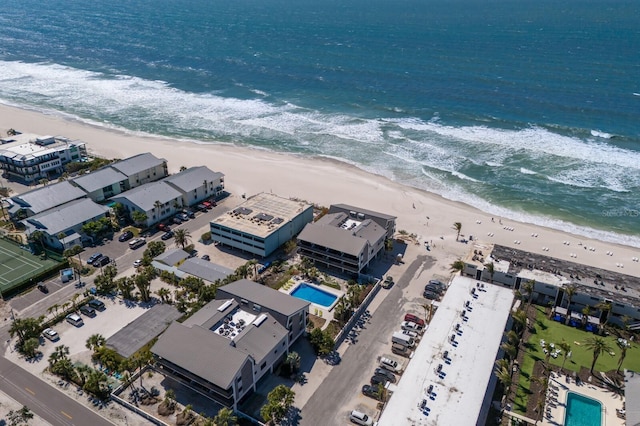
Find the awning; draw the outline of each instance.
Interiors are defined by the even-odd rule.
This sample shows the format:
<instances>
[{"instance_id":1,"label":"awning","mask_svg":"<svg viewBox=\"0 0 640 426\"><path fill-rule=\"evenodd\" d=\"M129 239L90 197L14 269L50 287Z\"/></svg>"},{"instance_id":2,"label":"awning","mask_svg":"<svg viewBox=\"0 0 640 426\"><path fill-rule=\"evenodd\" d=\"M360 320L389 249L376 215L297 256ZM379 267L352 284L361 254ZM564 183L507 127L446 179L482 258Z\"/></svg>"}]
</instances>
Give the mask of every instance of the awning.
<instances>
[{"instance_id":1,"label":"awning","mask_svg":"<svg viewBox=\"0 0 640 426\"><path fill-rule=\"evenodd\" d=\"M568 309L557 306L554 310L555 313L566 316L567 314L567 310Z\"/></svg>"}]
</instances>

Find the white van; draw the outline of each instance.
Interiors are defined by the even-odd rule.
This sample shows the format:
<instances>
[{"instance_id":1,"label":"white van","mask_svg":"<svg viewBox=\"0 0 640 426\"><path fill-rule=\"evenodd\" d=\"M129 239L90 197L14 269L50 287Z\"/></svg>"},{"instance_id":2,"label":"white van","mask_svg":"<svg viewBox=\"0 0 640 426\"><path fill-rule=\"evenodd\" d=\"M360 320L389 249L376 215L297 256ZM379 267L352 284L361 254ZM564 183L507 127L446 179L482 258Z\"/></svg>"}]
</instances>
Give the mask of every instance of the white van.
<instances>
[{"instance_id":1,"label":"white van","mask_svg":"<svg viewBox=\"0 0 640 426\"><path fill-rule=\"evenodd\" d=\"M392 342L395 343L402 345L409 348L413 348L415 345L415 340L411 337L401 332L397 331L393 333L392 338Z\"/></svg>"},{"instance_id":2,"label":"white van","mask_svg":"<svg viewBox=\"0 0 640 426\"><path fill-rule=\"evenodd\" d=\"M73 313L66 316L66 320L71 324L77 327L79 327L83 325L84 324L82 318L77 314Z\"/></svg>"}]
</instances>

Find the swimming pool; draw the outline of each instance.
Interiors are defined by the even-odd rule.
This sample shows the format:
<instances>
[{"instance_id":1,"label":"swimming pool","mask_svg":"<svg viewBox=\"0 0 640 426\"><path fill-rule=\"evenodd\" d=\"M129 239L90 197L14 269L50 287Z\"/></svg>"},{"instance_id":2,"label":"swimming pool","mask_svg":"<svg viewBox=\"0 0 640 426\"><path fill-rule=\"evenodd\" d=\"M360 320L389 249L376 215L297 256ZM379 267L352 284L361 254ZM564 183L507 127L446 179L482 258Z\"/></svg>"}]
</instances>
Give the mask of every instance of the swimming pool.
<instances>
[{"instance_id":1,"label":"swimming pool","mask_svg":"<svg viewBox=\"0 0 640 426\"><path fill-rule=\"evenodd\" d=\"M338 296L334 295L309 284L305 283L300 283L290 294L290 295L303 300L325 307L329 307L337 300Z\"/></svg>"},{"instance_id":2,"label":"swimming pool","mask_svg":"<svg viewBox=\"0 0 640 426\"><path fill-rule=\"evenodd\" d=\"M602 404L598 401L573 392L569 392L567 398L567 404L564 425L567 426L601 426L601 416Z\"/></svg>"}]
</instances>

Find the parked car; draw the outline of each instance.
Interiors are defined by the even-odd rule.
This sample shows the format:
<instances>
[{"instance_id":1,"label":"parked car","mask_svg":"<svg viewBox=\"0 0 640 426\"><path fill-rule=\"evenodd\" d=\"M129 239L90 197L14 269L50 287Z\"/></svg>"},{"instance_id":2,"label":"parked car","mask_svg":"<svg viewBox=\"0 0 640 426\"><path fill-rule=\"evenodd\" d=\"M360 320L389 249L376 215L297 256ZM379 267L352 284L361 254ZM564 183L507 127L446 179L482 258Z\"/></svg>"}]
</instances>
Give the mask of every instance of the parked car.
<instances>
[{"instance_id":1,"label":"parked car","mask_svg":"<svg viewBox=\"0 0 640 426\"><path fill-rule=\"evenodd\" d=\"M428 290L427 290L423 292L423 297L430 300L435 300L439 299L439 294L436 293Z\"/></svg>"},{"instance_id":2,"label":"parked car","mask_svg":"<svg viewBox=\"0 0 640 426\"><path fill-rule=\"evenodd\" d=\"M129 239L133 238L134 234L130 231L126 231L122 233L119 238L118 238L120 242L124 242L129 240Z\"/></svg>"},{"instance_id":3,"label":"parked car","mask_svg":"<svg viewBox=\"0 0 640 426\"><path fill-rule=\"evenodd\" d=\"M423 319L413 314L409 313L407 313L406 315L405 313L404 321L407 321L415 323L423 327L425 326L425 323Z\"/></svg>"},{"instance_id":4,"label":"parked car","mask_svg":"<svg viewBox=\"0 0 640 426\"><path fill-rule=\"evenodd\" d=\"M394 284L393 278L391 276L387 276L384 280L382 284L382 287L386 289L387 289L391 288Z\"/></svg>"},{"instance_id":5,"label":"parked car","mask_svg":"<svg viewBox=\"0 0 640 426\"><path fill-rule=\"evenodd\" d=\"M177 214L176 217L178 217L184 222L188 221L189 220L189 216L186 213L182 212Z\"/></svg>"},{"instance_id":6,"label":"parked car","mask_svg":"<svg viewBox=\"0 0 640 426\"><path fill-rule=\"evenodd\" d=\"M91 265L98 259L103 256L102 253L94 253L94 254L90 256L87 260L87 264L91 264Z\"/></svg>"},{"instance_id":7,"label":"parked car","mask_svg":"<svg viewBox=\"0 0 640 426\"><path fill-rule=\"evenodd\" d=\"M403 330L407 330L414 331L420 333L423 331L424 327L423 327L416 323L408 321L403 321L401 324L401 329Z\"/></svg>"},{"instance_id":8,"label":"parked car","mask_svg":"<svg viewBox=\"0 0 640 426\"><path fill-rule=\"evenodd\" d=\"M432 284L427 284L424 290L440 294L444 292L444 289L436 285Z\"/></svg>"},{"instance_id":9,"label":"parked car","mask_svg":"<svg viewBox=\"0 0 640 426\"><path fill-rule=\"evenodd\" d=\"M87 305L84 305L79 308L79 310L80 312L85 315L89 317L95 317L96 315L96 310L91 307Z\"/></svg>"},{"instance_id":10,"label":"parked car","mask_svg":"<svg viewBox=\"0 0 640 426\"><path fill-rule=\"evenodd\" d=\"M39 282L37 285L37 289L41 291L43 293L47 294L49 291L47 287L43 282Z\"/></svg>"},{"instance_id":11,"label":"parked car","mask_svg":"<svg viewBox=\"0 0 640 426\"><path fill-rule=\"evenodd\" d=\"M88 306L89 306L94 309L101 311L105 310L106 308L105 304L101 301L97 299L93 299L88 302Z\"/></svg>"},{"instance_id":12,"label":"parked car","mask_svg":"<svg viewBox=\"0 0 640 426\"><path fill-rule=\"evenodd\" d=\"M409 330L402 330L401 333L402 333L414 339L414 340L418 340L420 336L417 332Z\"/></svg>"},{"instance_id":13,"label":"parked car","mask_svg":"<svg viewBox=\"0 0 640 426\"><path fill-rule=\"evenodd\" d=\"M157 226L157 229L161 231L165 231L165 232L169 230L169 226L163 223L159 223Z\"/></svg>"},{"instance_id":14,"label":"parked car","mask_svg":"<svg viewBox=\"0 0 640 426\"><path fill-rule=\"evenodd\" d=\"M381 357L379 363L380 367L386 369L395 373L400 373L402 370L402 366L396 361L389 358L383 357Z\"/></svg>"},{"instance_id":15,"label":"parked car","mask_svg":"<svg viewBox=\"0 0 640 426\"><path fill-rule=\"evenodd\" d=\"M386 369L379 367L375 369L374 374L377 375L385 376L391 383L395 383L397 379L395 375L390 371Z\"/></svg>"},{"instance_id":16,"label":"parked car","mask_svg":"<svg viewBox=\"0 0 640 426\"><path fill-rule=\"evenodd\" d=\"M201 258L203 260L210 261L210 256L208 254L204 254Z\"/></svg>"},{"instance_id":17,"label":"parked car","mask_svg":"<svg viewBox=\"0 0 640 426\"><path fill-rule=\"evenodd\" d=\"M45 328L47 329L43 330L42 335L46 338L51 341L58 341L60 338L58 333L52 329L50 328Z\"/></svg>"},{"instance_id":18,"label":"parked car","mask_svg":"<svg viewBox=\"0 0 640 426\"><path fill-rule=\"evenodd\" d=\"M384 376L374 374L370 379L370 381L371 385L375 386L379 386L377 385L381 384L384 386L385 386L389 380Z\"/></svg>"},{"instance_id":19,"label":"parked car","mask_svg":"<svg viewBox=\"0 0 640 426\"><path fill-rule=\"evenodd\" d=\"M95 267L99 267L104 266L110 263L110 259L109 256L103 256L94 261L92 265Z\"/></svg>"},{"instance_id":20,"label":"parked car","mask_svg":"<svg viewBox=\"0 0 640 426\"><path fill-rule=\"evenodd\" d=\"M192 219L195 218L195 213L192 211L188 209L184 209L186 210L183 210L183 213L187 215L188 217Z\"/></svg>"},{"instance_id":21,"label":"parked car","mask_svg":"<svg viewBox=\"0 0 640 426\"><path fill-rule=\"evenodd\" d=\"M205 201L201 203L207 208L205 209L211 209L213 208L213 204L212 203L208 201Z\"/></svg>"},{"instance_id":22,"label":"parked car","mask_svg":"<svg viewBox=\"0 0 640 426\"><path fill-rule=\"evenodd\" d=\"M167 231L169 232L165 232L161 237L162 240L165 241L173 237L174 236L174 232L172 231Z\"/></svg>"},{"instance_id":23,"label":"parked car","mask_svg":"<svg viewBox=\"0 0 640 426\"><path fill-rule=\"evenodd\" d=\"M78 327L82 326L84 324L82 318L77 314L73 313L66 316L66 321L75 326Z\"/></svg>"},{"instance_id":24,"label":"parked car","mask_svg":"<svg viewBox=\"0 0 640 426\"><path fill-rule=\"evenodd\" d=\"M142 265L142 259L138 259L133 262L134 269L135 268L137 268Z\"/></svg>"},{"instance_id":25,"label":"parked car","mask_svg":"<svg viewBox=\"0 0 640 426\"><path fill-rule=\"evenodd\" d=\"M134 250L146 244L146 242L145 238L137 238L129 242L129 247Z\"/></svg>"},{"instance_id":26,"label":"parked car","mask_svg":"<svg viewBox=\"0 0 640 426\"><path fill-rule=\"evenodd\" d=\"M444 283L439 280L430 280L427 285L433 285L439 287L442 291L446 290L447 287L445 283Z\"/></svg>"},{"instance_id":27,"label":"parked car","mask_svg":"<svg viewBox=\"0 0 640 426\"><path fill-rule=\"evenodd\" d=\"M402 356L407 357L411 357L411 353L412 353L411 349L406 346L397 343L393 343L392 346L392 353Z\"/></svg>"},{"instance_id":28,"label":"parked car","mask_svg":"<svg viewBox=\"0 0 640 426\"><path fill-rule=\"evenodd\" d=\"M376 399L376 400L379 399L378 391L376 387L366 384L362 386L362 393L366 396Z\"/></svg>"},{"instance_id":29,"label":"parked car","mask_svg":"<svg viewBox=\"0 0 640 426\"><path fill-rule=\"evenodd\" d=\"M176 224L178 224L178 225L183 223L182 219L177 216L176 216L172 218L172 222Z\"/></svg>"},{"instance_id":30,"label":"parked car","mask_svg":"<svg viewBox=\"0 0 640 426\"><path fill-rule=\"evenodd\" d=\"M201 203L196 206L197 209L203 212L206 212L207 210L207 206Z\"/></svg>"},{"instance_id":31,"label":"parked car","mask_svg":"<svg viewBox=\"0 0 640 426\"><path fill-rule=\"evenodd\" d=\"M373 420L366 414L356 410L352 410L350 414L350 421L353 423L363 426L370 426L373 424Z\"/></svg>"}]
</instances>

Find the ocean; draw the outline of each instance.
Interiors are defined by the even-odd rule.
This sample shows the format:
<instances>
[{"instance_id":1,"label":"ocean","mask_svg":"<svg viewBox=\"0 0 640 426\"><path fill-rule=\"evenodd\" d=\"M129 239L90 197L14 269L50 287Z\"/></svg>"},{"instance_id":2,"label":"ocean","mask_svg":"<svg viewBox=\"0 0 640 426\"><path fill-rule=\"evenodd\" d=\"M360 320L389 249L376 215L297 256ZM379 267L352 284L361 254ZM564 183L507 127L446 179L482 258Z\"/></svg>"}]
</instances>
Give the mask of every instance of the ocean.
<instances>
[{"instance_id":1,"label":"ocean","mask_svg":"<svg viewBox=\"0 0 640 426\"><path fill-rule=\"evenodd\" d=\"M640 248L640 2L633 0L484 0L297 0L112 0L104 3L79 0L4 0L0 6L0 103L62 115L85 123L137 134L166 136L203 143L226 143L300 155L336 159L406 184L481 208L491 215L500 215Z\"/></svg>"}]
</instances>

